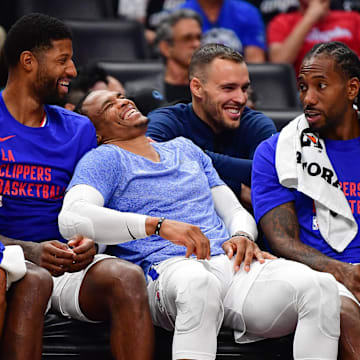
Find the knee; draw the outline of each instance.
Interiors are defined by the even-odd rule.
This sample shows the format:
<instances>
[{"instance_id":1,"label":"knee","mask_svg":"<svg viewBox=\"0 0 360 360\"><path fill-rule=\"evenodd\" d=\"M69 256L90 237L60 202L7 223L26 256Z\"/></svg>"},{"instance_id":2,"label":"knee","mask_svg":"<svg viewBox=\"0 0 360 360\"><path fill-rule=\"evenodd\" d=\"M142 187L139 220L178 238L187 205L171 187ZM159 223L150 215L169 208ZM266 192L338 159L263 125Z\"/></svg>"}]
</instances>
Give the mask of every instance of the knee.
<instances>
[{"instance_id":1,"label":"knee","mask_svg":"<svg viewBox=\"0 0 360 360\"><path fill-rule=\"evenodd\" d=\"M311 271L311 269L303 279L307 284L306 286L302 280L301 284L305 285L301 287L302 291L302 299L301 303L303 306L302 311L299 315L299 317L306 316L312 317L316 316L319 320L319 325L323 332L333 337L339 337L340 329L340 300L337 283L334 277L327 273Z\"/></svg>"},{"instance_id":2,"label":"knee","mask_svg":"<svg viewBox=\"0 0 360 360\"><path fill-rule=\"evenodd\" d=\"M119 259L107 259L102 261L101 261L94 266L94 270L91 275L93 280L98 284L97 288L102 290L104 296L107 296L110 301L114 300L123 302L140 303L148 302L147 297L146 283L144 273L140 267L129 262L123 261Z\"/></svg>"},{"instance_id":3,"label":"knee","mask_svg":"<svg viewBox=\"0 0 360 360\"><path fill-rule=\"evenodd\" d=\"M20 281L23 288L30 293L35 293L38 298L37 301L41 299L47 302L52 292L53 286L53 282L51 274L45 269L39 266L32 264L27 264L27 271L25 276Z\"/></svg>"},{"instance_id":4,"label":"knee","mask_svg":"<svg viewBox=\"0 0 360 360\"><path fill-rule=\"evenodd\" d=\"M208 272L202 272L200 273L195 273L178 287L177 295L175 300L177 309L176 330L184 332L193 330L202 325L204 320L217 323L222 320L223 308L221 298L220 284L219 283L215 276Z\"/></svg>"}]
</instances>

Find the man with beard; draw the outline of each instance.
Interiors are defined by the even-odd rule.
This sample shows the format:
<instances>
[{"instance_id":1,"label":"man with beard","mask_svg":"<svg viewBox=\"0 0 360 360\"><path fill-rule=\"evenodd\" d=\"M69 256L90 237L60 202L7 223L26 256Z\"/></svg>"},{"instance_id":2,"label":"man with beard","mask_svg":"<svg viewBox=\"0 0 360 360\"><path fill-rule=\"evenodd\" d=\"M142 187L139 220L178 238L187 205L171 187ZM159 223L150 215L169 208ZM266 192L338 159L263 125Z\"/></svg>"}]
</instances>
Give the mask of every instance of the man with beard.
<instances>
[{"instance_id":1,"label":"man with beard","mask_svg":"<svg viewBox=\"0 0 360 360\"><path fill-rule=\"evenodd\" d=\"M360 61L356 54L340 41L316 44L305 57L300 68L298 79L298 86L300 97L305 113L288 124L279 134L263 142L257 149L254 157L252 177L252 194L255 216L261 227L272 250L279 255L308 265L316 270L331 273L337 280L342 302L340 347L340 359L360 359L360 235L358 228L360 221L360 175L358 161L360 154L360 126L356 103L360 86Z\"/></svg>"},{"instance_id":2,"label":"man with beard","mask_svg":"<svg viewBox=\"0 0 360 360\"><path fill-rule=\"evenodd\" d=\"M10 306L2 344L4 352L1 358L6 359L11 355L13 359L40 359L43 323L43 317L53 280L54 288L51 299L52 307L67 317L90 322L109 320L111 328L111 350L115 359L152 359L153 329L147 303L146 287L140 268L128 263L106 255L97 255L93 240L78 236L67 243L59 233L57 218L62 205L63 196L76 164L82 155L96 146L95 129L88 119L65 109L47 104L67 95L70 79L76 76L76 71L72 58L72 42L70 32L60 20L41 14L29 14L18 20L9 31L4 47L5 57L9 70L8 80L5 88L0 95L0 146L1 150L0 175L0 239L5 245L16 244L21 246L34 272L38 272L43 281L33 290L41 306L35 306L27 300L34 294L23 291L22 296L16 299L17 308ZM26 311L21 310L21 303L27 304Z\"/></svg>"},{"instance_id":3,"label":"man with beard","mask_svg":"<svg viewBox=\"0 0 360 360\"><path fill-rule=\"evenodd\" d=\"M180 136L187 137L204 150L211 158L215 168L222 179L235 193L247 207L251 207L250 192L250 178L252 159L255 150L259 143L276 132L275 124L263 114L246 107L248 96L247 91L250 84L249 74L246 64L242 55L228 47L218 44L207 44L195 51L189 67L190 85L192 96L192 104L180 104L155 110L149 114L150 122L147 135L156 141L164 141Z\"/></svg>"},{"instance_id":4,"label":"man with beard","mask_svg":"<svg viewBox=\"0 0 360 360\"><path fill-rule=\"evenodd\" d=\"M145 88L152 88L157 90L164 95L166 101L169 102L179 101L190 102L191 98L188 73L191 58L194 52L200 45L202 33L201 27L202 25L200 16L195 12L189 9L182 9L174 12L165 17L159 25L156 30L155 46L163 59L165 66L164 72L155 77L151 77L147 79L129 82L126 87L127 93L133 93L135 97L137 92L141 91Z\"/></svg>"}]
</instances>

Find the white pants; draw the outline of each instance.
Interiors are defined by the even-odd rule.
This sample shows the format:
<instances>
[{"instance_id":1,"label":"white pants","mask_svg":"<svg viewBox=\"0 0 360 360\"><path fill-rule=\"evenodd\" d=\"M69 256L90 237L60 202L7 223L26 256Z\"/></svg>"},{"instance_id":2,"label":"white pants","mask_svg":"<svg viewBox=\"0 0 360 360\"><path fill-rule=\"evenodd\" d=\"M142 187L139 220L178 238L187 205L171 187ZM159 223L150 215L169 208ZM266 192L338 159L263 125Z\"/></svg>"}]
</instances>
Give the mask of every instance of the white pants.
<instances>
[{"instance_id":1,"label":"white pants","mask_svg":"<svg viewBox=\"0 0 360 360\"><path fill-rule=\"evenodd\" d=\"M116 257L105 254L98 254L94 256L94 260L84 269L76 272L70 273L67 272L62 275L57 277L53 277L54 286L52 295L48 305L48 310L51 306L64 316L70 318L82 321L94 323L98 323L100 321L94 321L87 318L82 312L79 303L79 295L82 282L90 268L98 262L102 260Z\"/></svg>"},{"instance_id":2,"label":"white pants","mask_svg":"<svg viewBox=\"0 0 360 360\"><path fill-rule=\"evenodd\" d=\"M154 324L169 330L174 330L173 359L188 359L205 360L216 359L216 338L222 324L235 330L235 341L240 342L247 342L290 334L295 330L294 347L294 359L336 359L340 332L340 301L336 282L332 275L314 271L302 264L281 259L266 261L265 265L254 261L248 274L242 268L235 274L233 270L233 262L223 255L213 257L210 261L201 261L179 257L164 261L155 267L158 278L149 281L148 288L150 306Z\"/></svg>"}]
</instances>

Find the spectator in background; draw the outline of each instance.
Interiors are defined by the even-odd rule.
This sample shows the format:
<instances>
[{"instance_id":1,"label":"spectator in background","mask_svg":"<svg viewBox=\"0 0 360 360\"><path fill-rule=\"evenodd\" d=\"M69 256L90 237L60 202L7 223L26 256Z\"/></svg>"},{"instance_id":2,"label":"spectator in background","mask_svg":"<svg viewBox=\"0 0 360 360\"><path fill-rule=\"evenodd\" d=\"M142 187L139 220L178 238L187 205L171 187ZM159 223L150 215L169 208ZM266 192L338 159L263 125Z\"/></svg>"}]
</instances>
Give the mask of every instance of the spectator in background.
<instances>
[{"instance_id":1,"label":"spectator in background","mask_svg":"<svg viewBox=\"0 0 360 360\"><path fill-rule=\"evenodd\" d=\"M299 6L298 0L247 0L257 7L260 11L265 24L266 26L270 21L270 20L278 14L282 13L286 13L292 11L297 10Z\"/></svg>"},{"instance_id":2,"label":"spectator in background","mask_svg":"<svg viewBox=\"0 0 360 360\"><path fill-rule=\"evenodd\" d=\"M188 9L181 9L173 12L163 19L157 28L156 33L156 40L155 42L159 52L163 58L165 65L165 72L154 78L130 82L127 86L128 93L135 93L146 87L154 88L164 95L166 101L171 102L178 101L191 102L191 96L189 84L188 70L191 59L194 52L200 45L202 33L201 28L201 17L195 12Z\"/></svg>"},{"instance_id":3,"label":"spectator in background","mask_svg":"<svg viewBox=\"0 0 360 360\"><path fill-rule=\"evenodd\" d=\"M246 1L236 0L188 0L179 7L183 8L189 8L195 11L201 16L203 25L202 29L205 37L208 31L211 31L211 36L216 39L219 38L223 44L233 48L243 54L246 62L251 63L265 62L265 38L264 25L260 13L256 7ZM213 33L220 33L217 35Z\"/></svg>"},{"instance_id":4,"label":"spectator in background","mask_svg":"<svg viewBox=\"0 0 360 360\"><path fill-rule=\"evenodd\" d=\"M185 0L147 0L146 17L145 23L146 27L146 32L145 34L147 39L150 44L153 44L155 39L156 34L156 29L160 23L167 15Z\"/></svg>"},{"instance_id":5,"label":"spectator in background","mask_svg":"<svg viewBox=\"0 0 360 360\"><path fill-rule=\"evenodd\" d=\"M157 141L165 141L180 136L187 137L204 150L212 159L215 168L224 182L233 190L247 208L251 210L250 189L250 177L253 155L257 146L265 139L277 132L274 123L262 113L252 110L246 106L248 98L247 92L250 84L249 74L246 64L242 55L230 48L219 44L207 44L195 51L189 68L190 86L192 97L192 104L180 104L155 110L149 114L150 123L148 129L147 135Z\"/></svg>"},{"instance_id":6,"label":"spectator in background","mask_svg":"<svg viewBox=\"0 0 360 360\"><path fill-rule=\"evenodd\" d=\"M298 73L301 62L305 54L317 43L337 40L346 44L360 56L360 13L336 10L330 10L330 0L300 0L300 10L285 14L281 14L275 17L268 25L267 36L270 62L289 63L294 65L296 73Z\"/></svg>"}]
</instances>

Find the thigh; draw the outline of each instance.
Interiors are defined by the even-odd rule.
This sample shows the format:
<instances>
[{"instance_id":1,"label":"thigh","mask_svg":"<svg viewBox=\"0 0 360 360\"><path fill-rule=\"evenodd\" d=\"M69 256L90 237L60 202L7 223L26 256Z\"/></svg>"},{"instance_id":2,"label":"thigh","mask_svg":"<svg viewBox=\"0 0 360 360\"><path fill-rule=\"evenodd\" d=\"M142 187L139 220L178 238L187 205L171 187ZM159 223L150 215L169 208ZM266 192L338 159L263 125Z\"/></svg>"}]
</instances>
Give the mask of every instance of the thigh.
<instances>
[{"instance_id":1,"label":"thigh","mask_svg":"<svg viewBox=\"0 0 360 360\"><path fill-rule=\"evenodd\" d=\"M192 322L198 321L197 318L202 316L203 309L208 305L208 291L212 292L214 301L221 304L221 283L216 276L212 274L206 262L193 259L177 258L168 260L163 262L155 268L160 276L154 281L150 281L148 287L149 301L154 323L166 329L170 330L174 329L177 316L184 321L188 321L190 327Z\"/></svg>"},{"instance_id":2,"label":"thigh","mask_svg":"<svg viewBox=\"0 0 360 360\"><path fill-rule=\"evenodd\" d=\"M51 300L51 306L65 317L70 317L79 320L89 322L97 322L86 317L81 310L79 303L79 295L81 286L85 277L90 269L97 263L102 260L115 257L104 254L95 255L93 262L84 269L80 271L72 273L66 273L58 277L53 277L54 284L54 288Z\"/></svg>"}]
</instances>

